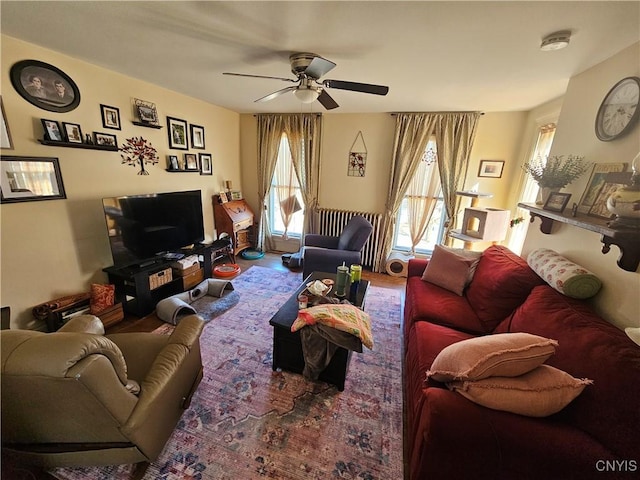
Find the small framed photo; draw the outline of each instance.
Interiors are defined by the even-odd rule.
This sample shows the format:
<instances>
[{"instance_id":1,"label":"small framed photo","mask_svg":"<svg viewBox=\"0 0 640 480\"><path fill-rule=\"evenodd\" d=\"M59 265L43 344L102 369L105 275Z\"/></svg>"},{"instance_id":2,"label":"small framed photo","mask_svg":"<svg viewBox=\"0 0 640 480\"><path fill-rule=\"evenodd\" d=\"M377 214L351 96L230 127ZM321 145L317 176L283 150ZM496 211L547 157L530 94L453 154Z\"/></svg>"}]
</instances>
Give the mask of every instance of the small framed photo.
<instances>
[{"instance_id":1,"label":"small framed photo","mask_svg":"<svg viewBox=\"0 0 640 480\"><path fill-rule=\"evenodd\" d=\"M167 117L169 148L173 149L188 150L187 125L187 121L172 117Z\"/></svg>"},{"instance_id":2,"label":"small framed photo","mask_svg":"<svg viewBox=\"0 0 640 480\"><path fill-rule=\"evenodd\" d=\"M94 132L94 141L95 145L108 146L117 146L117 139L115 135L97 132Z\"/></svg>"},{"instance_id":3,"label":"small framed photo","mask_svg":"<svg viewBox=\"0 0 640 480\"><path fill-rule=\"evenodd\" d=\"M212 158L211 154L205 153L199 153L200 169L200 175L212 175L213 171L212 164Z\"/></svg>"},{"instance_id":4,"label":"small framed photo","mask_svg":"<svg viewBox=\"0 0 640 480\"><path fill-rule=\"evenodd\" d=\"M197 125L191 124L190 127L191 138L191 142L192 148L197 149L205 149L204 127Z\"/></svg>"},{"instance_id":5,"label":"small framed photo","mask_svg":"<svg viewBox=\"0 0 640 480\"><path fill-rule=\"evenodd\" d=\"M168 155L167 159L168 161L168 168L171 170L180 170L179 166L178 157L175 155Z\"/></svg>"},{"instance_id":6,"label":"small framed photo","mask_svg":"<svg viewBox=\"0 0 640 480\"><path fill-rule=\"evenodd\" d=\"M228 197L226 192L225 191L221 191L219 194L220 202L222 203L226 203L230 201L230 200Z\"/></svg>"},{"instance_id":7,"label":"small framed photo","mask_svg":"<svg viewBox=\"0 0 640 480\"><path fill-rule=\"evenodd\" d=\"M501 178L503 171L505 161L499 160L481 160L479 169L478 173L478 177Z\"/></svg>"},{"instance_id":8,"label":"small framed photo","mask_svg":"<svg viewBox=\"0 0 640 480\"><path fill-rule=\"evenodd\" d=\"M63 141L63 137L62 132L59 125L57 121L44 119L40 119L44 128L45 138L46 140L57 141Z\"/></svg>"},{"instance_id":9,"label":"small framed photo","mask_svg":"<svg viewBox=\"0 0 640 480\"><path fill-rule=\"evenodd\" d=\"M118 108L101 104L100 106L101 108L102 124L104 128L119 130L121 130L120 115Z\"/></svg>"},{"instance_id":10,"label":"small framed photo","mask_svg":"<svg viewBox=\"0 0 640 480\"><path fill-rule=\"evenodd\" d=\"M240 200L244 197L242 197L242 192L238 191L232 191L231 194L231 199L234 200Z\"/></svg>"},{"instance_id":11,"label":"small framed photo","mask_svg":"<svg viewBox=\"0 0 640 480\"><path fill-rule=\"evenodd\" d=\"M196 154L186 153L184 156L186 166L185 170L197 171L198 169L198 163Z\"/></svg>"},{"instance_id":12,"label":"small framed photo","mask_svg":"<svg viewBox=\"0 0 640 480\"><path fill-rule=\"evenodd\" d=\"M80 125L73 123L63 122L63 128L65 135L66 141L72 143L83 143L83 138Z\"/></svg>"},{"instance_id":13,"label":"small framed photo","mask_svg":"<svg viewBox=\"0 0 640 480\"><path fill-rule=\"evenodd\" d=\"M567 205L571 197L571 193L551 193L548 198L543 207L544 210L552 211L562 213Z\"/></svg>"},{"instance_id":14,"label":"small framed photo","mask_svg":"<svg viewBox=\"0 0 640 480\"><path fill-rule=\"evenodd\" d=\"M154 103L138 99L134 99L135 109L135 113L141 123L148 125L159 126L159 120L157 111L156 106Z\"/></svg>"}]
</instances>

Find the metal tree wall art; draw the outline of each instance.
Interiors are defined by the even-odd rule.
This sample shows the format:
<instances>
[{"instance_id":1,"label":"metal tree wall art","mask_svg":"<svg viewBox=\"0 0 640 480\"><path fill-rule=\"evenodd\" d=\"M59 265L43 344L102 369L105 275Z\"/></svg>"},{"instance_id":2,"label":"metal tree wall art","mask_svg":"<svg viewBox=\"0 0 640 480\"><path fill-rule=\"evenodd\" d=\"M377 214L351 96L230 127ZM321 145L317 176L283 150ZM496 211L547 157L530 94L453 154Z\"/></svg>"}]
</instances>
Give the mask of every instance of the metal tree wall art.
<instances>
[{"instance_id":1,"label":"metal tree wall art","mask_svg":"<svg viewBox=\"0 0 640 480\"><path fill-rule=\"evenodd\" d=\"M145 168L145 164L149 164L154 165L159 162L159 158L156 149L142 137L134 137L127 140L119 150L121 151L122 164L130 165L135 167L139 162L141 169L137 175L149 175L148 171Z\"/></svg>"}]
</instances>

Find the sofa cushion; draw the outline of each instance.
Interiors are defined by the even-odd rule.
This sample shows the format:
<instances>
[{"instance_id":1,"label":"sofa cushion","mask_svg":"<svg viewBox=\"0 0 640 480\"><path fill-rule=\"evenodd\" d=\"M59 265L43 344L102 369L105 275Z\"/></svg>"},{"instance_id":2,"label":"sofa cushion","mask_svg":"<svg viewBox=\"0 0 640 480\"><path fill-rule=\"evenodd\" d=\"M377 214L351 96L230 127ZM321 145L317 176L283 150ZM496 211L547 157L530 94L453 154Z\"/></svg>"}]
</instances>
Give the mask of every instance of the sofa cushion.
<instances>
[{"instance_id":1,"label":"sofa cushion","mask_svg":"<svg viewBox=\"0 0 640 480\"><path fill-rule=\"evenodd\" d=\"M435 284L462 297L465 287L471 282L482 252L475 252L467 250L450 248L436 245L430 260L422 276L422 280Z\"/></svg>"},{"instance_id":2,"label":"sofa cushion","mask_svg":"<svg viewBox=\"0 0 640 480\"><path fill-rule=\"evenodd\" d=\"M540 248L531 252L527 257L527 263L533 270L553 288L561 293L570 297L582 299L589 298L597 294L603 284L596 275L582 267L572 262L551 249L544 248Z\"/></svg>"},{"instance_id":3,"label":"sofa cushion","mask_svg":"<svg viewBox=\"0 0 640 480\"><path fill-rule=\"evenodd\" d=\"M404 316L405 337L413 322L425 321L446 326L469 333L484 334L483 326L475 313L464 296L462 297L438 286L415 277L407 277L407 283Z\"/></svg>"},{"instance_id":4,"label":"sofa cushion","mask_svg":"<svg viewBox=\"0 0 640 480\"><path fill-rule=\"evenodd\" d=\"M446 382L454 380L478 380L493 376L513 377L527 373L539 366L555 353L556 341L538 336L525 333L504 333L469 339L451 345L442 350L436 358L427 373L427 377L442 382Z\"/></svg>"},{"instance_id":5,"label":"sofa cushion","mask_svg":"<svg viewBox=\"0 0 640 480\"><path fill-rule=\"evenodd\" d=\"M483 406L496 410L506 411L522 415L536 417L545 417L558 412L564 408L582 392L585 387L593 382L587 379L577 379L562 371L548 365L541 365L532 371L516 377L505 377L495 376L476 381L457 381L446 384L450 389L459 393L468 399Z\"/></svg>"},{"instance_id":6,"label":"sofa cushion","mask_svg":"<svg viewBox=\"0 0 640 480\"><path fill-rule=\"evenodd\" d=\"M510 313L525 300L533 287L545 283L542 279L532 271L524 260L503 246L491 246L484 251L476 269L473 280L466 291L466 297L481 323L485 333L489 333Z\"/></svg>"},{"instance_id":7,"label":"sofa cushion","mask_svg":"<svg viewBox=\"0 0 640 480\"><path fill-rule=\"evenodd\" d=\"M563 421L587 432L621 458L633 458L637 453L637 434L640 423L640 410L637 405L640 393L640 348L627 337L624 332L594 313L586 302L564 296L547 285L535 287L525 302L498 327L495 331L526 332L555 339L560 343L556 353L547 363L566 372L575 377L593 379L594 385L587 389L566 408L557 414Z\"/></svg>"}]
</instances>

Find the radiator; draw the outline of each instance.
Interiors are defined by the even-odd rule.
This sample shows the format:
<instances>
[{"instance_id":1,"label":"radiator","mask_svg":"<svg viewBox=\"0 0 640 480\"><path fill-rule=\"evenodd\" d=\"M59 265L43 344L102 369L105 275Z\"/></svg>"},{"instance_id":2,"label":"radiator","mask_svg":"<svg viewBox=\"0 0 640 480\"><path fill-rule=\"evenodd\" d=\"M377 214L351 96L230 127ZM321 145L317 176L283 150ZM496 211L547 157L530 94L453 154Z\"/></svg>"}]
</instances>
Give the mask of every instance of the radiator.
<instances>
[{"instance_id":1,"label":"radiator","mask_svg":"<svg viewBox=\"0 0 640 480\"><path fill-rule=\"evenodd\" d=\"M373 226L372 234L366 243L362 251L362 263L364 267L369 267L375 272L379 270L377 255L379 246L382 241L381 237L382 215L373 213L348 211L331 209L323 209L318 209L319 219L319 234L335 236L339 236L346 225L351 218L356 215L360 215L367 219Z\"/></svg>"}]
</instances>

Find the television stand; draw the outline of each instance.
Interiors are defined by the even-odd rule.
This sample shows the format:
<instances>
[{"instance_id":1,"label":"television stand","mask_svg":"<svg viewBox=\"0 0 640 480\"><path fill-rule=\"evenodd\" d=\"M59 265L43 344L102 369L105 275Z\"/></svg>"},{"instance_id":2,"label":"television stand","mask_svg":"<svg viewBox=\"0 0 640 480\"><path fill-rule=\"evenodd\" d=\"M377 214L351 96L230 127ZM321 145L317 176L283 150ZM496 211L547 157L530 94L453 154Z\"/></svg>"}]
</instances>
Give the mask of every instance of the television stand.
<instances>
[{"instance_id":1,"label":"television stand","mask_svg":"<svg viewBox=\"0 0 640 480\"><path fill-rule=\"evenodd\" d=\"M107 273L109 282L115 285L115 292L117 301L122 301L126 312L139 317L143 317L154 311L157 303L164 298L189 290L193 287L192 283L201 281L212 276L213 264L217 258L217 250L212 246L195 246L189 251L189 255L199 255L200 259L200 269L187 281L186 277L174 276L171 267L172 260L167 260L160 258L132 266L117 267L113 266L102 269Z\"/></svg>"}]
</instances>

